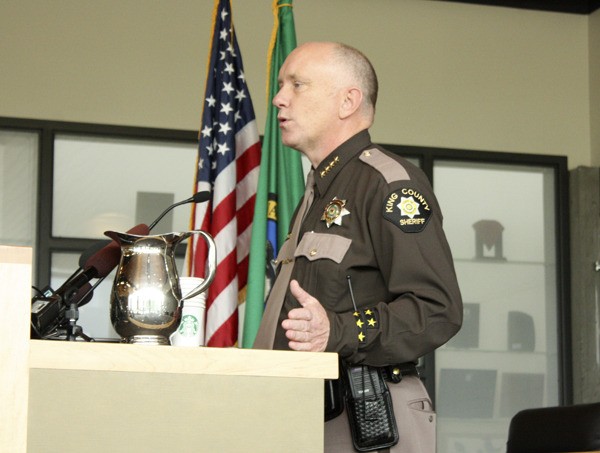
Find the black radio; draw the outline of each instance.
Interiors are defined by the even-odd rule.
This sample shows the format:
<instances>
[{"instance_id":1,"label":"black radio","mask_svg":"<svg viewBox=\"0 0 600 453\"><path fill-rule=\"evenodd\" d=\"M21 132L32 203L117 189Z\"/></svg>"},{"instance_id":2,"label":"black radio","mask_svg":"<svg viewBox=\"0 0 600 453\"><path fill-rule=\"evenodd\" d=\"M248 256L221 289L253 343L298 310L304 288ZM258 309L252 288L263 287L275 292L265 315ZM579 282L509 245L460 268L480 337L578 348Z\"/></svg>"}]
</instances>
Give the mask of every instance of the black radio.
<instances>
[{"instance_id":1,"label":"black radio","mask_svg":"<svg viewBox=\"0 0 600 453\"><path fill-rule=\"evenodd\" d=\"M347 376L351 393L354 399L367 398L371 396L380 395L384 393L384 389L387 390L387 386L383 380L381 374L377 368L365 366L349 366L347 369Z\"/></svg>"},{"instance_id":2,"label":"black radio","mask_svg":"<svg viewBox=\"0 0 600 453\"><path fill-rule=\"evenodd\" d=\"M358 451L369 451L392 447L398 442L399 437L390 394L380 368L368 366L349 366L345 367L345 378L348 390L346 397L346 407L349 419L354 447Z\"/></svg>"}]
</instances>

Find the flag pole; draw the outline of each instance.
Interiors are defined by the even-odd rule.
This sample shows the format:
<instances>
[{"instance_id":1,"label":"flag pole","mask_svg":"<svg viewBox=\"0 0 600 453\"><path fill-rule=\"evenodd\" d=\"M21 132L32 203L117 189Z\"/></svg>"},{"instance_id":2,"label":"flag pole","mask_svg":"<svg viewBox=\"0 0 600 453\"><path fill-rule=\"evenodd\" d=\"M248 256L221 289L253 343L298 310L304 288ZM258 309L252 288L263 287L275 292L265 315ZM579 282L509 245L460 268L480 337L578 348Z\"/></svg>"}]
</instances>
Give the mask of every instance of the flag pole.
<instances>
[{"instance_id":1,"label":"flag pole","mask_svg":"<svg viewBox=\"0 0 600 453\"><path fill-rule=\"evenodd\" d=\"M243 348L252 348L264 309L264 303L272 282L272 261L285 239L294 210L304 192L304 179L300 154L296 151L284 146L281 141L281 135L277 120L277 110L271 103L278 89L277 79L280 67L287 56L296 46L296 39L292 0L274 0L272 5L274 18L274 25L268 53L267 70L267 119L262 146L260 170L250 250L249 274L242 343Z\"/></svg>"}]
</instances>

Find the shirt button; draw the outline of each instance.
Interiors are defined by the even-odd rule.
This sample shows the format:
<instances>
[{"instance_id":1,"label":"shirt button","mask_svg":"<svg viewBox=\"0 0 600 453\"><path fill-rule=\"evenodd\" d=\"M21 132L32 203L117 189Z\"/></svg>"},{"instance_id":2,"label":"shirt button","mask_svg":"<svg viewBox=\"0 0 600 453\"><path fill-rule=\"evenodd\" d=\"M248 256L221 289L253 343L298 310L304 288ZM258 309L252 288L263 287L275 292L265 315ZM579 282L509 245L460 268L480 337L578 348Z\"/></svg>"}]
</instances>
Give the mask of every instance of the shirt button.
<instances>
[{"instance_id":1,"label":"shirt button","mask_svg":"<svg viewBox=\"0 0 600 453\"><path fill-rule=\"evenodd\" d=\"M310 255L311 256L315 256L317 254L317 250L316 249L312 249L312 251L311 249L309 253Z\"/></svg>"}]
</instances>

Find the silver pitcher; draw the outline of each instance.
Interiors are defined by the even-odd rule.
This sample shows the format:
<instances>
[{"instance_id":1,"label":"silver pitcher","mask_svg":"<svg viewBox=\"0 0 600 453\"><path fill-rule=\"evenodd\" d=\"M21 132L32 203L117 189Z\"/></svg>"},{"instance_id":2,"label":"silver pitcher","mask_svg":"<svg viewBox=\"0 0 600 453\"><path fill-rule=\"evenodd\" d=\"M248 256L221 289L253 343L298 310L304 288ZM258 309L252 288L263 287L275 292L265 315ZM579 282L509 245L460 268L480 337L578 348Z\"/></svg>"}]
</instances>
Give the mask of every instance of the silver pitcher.
<instances>
[{"instance_id":1,"label":"silver pitcher","mask_svg":"<svg viewBox=\"0 0 600 453\"><path fill-rule=\"evenodd\" d=\"M182 301L195 296L206 290L213 280L216 270L216 246L212 237L204 231L195 230L190 232L143 236L107 230L104 234L120 244L122 253L110 297L110 316L113 327L125 343L169 344L169 337L177 328L180 321ZM207 264L207 273L202 283L182 298L175 258L175 248L180 242L194 234L198 234L205 240L208 249Z\"/></svg>"}]
</instances>

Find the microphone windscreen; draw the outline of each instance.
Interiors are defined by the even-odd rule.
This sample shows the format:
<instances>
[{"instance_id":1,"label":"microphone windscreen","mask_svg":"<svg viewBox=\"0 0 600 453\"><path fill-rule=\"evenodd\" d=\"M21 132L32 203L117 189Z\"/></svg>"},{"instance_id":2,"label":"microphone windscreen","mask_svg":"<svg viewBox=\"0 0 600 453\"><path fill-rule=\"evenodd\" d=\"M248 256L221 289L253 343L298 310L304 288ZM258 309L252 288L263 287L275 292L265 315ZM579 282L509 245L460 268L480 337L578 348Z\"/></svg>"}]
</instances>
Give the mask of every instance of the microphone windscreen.
<instances>
[{"instance_id":1,"label":"microphone windscreen","mask_svg":"<svg viewBox=\"0 0 600 453\"><path fill-rule=\"evenodd\" d=\"M116 243L111 243L97 252L88 259L85 264L84 271L92 270L91 278L102 278L107 276L118 264L120 260L121 254L120 246Z\"/></svg>"},{"instance_id":2,"label":"microphone windscreen","mask_svg":"<svg viewBox=\"0 0 600 453\"><path fill-rule=\"evenodd\" d=\"M145 236L149 234L150 230L147 224L139 224L127 231L128 234L132 234L136 235Z\"/></svg>"},{"instance_id":3,"label":"microphone windscreen","mask_svg":"<svg viewBox=\"0 0 600 453\"><path fill-rule=\"evenodd\" d=\"M100 240L96 242L82 253L79 258L78 264L80 269L84 269L88 260L96 253L101 249L106 246L108 246L111 242L110 238L105 240Z\"/></svg>"},{"instance_id":4,"label":"microphone windscreen","mask_svg":"<svg viewBox=\"0 0 600 453\"><path fill-rule=\"evenodd\" d=\"M209 200L211 196L211 192L209 191L201 191L203 192L198 192L191 198L193 198L193 202L196 203L204 202Z\"/></svg>"}]
</instances>

